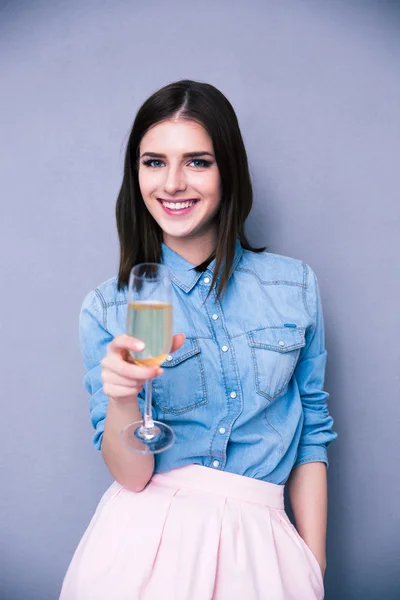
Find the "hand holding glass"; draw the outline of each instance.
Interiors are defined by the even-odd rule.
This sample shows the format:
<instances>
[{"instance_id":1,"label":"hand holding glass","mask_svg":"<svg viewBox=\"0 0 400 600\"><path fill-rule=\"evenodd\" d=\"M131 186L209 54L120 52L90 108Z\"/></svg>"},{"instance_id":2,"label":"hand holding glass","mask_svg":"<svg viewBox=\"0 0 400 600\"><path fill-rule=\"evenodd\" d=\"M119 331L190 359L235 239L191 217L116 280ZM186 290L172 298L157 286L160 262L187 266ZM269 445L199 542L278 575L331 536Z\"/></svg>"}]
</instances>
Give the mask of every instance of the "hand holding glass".
<instances>
[{"instance_id":1,"label":"hand holding glass","mask_svg":"<svg viewBox=\"0 0 400 600\"><path fill-rule=\"evenodd\" d=\"M133 362L138 365L153 366L159 366L164 362L170 351L172 343L172 290L170 270L164 265L153 263L143 263L134 267L131 271L128 290L127 334L143 342L146 346L142 352L130 351ZM121 432L121 438L125 446L131 450L144 454L153 454L161 452L171 447L174 442L175 436L172 429L166 424L152 420L152 383L151 379L146 381L145 390L145 398L143 420L127 425Z\"/></svg>"}]
</instances>

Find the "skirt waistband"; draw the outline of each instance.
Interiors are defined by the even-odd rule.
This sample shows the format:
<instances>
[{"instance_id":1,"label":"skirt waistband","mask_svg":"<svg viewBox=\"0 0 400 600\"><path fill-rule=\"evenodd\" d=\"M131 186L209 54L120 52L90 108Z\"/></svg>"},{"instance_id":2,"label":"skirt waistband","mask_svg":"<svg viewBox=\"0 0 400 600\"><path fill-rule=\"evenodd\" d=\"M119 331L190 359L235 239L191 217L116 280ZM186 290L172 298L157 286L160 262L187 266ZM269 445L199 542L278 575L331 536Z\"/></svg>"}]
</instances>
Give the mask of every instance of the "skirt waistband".
<instances>
[{"instance_id":1,"label":"skirt waistband","mask_svg":"<svg viewBox=\"0 0 400 600\"><path fill-rule=\"evenodd\" d=\"M188 488L208 493L215 494L245 502L262 505L280 510L284 509L284 485L279 485L223 471L215 470L211 468L198 465L188 465L168 472L153 475L151 483L157 485L163 485L171 487L179 487Z\"/></svg>"}]
</instances>

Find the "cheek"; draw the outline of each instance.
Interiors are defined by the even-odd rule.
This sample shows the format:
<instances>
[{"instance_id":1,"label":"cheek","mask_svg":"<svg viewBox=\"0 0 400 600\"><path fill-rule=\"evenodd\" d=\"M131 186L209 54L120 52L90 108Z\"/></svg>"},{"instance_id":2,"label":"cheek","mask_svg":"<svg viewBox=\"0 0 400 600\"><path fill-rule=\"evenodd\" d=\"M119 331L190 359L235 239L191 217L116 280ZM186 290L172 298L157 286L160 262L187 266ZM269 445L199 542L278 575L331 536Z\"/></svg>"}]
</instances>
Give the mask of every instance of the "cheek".
<instances>
[{"instance_id":1,"label":"cheek","mask_svg":"<svg viewBox=\"0 0 400 600\"><path fill-rule=\"evenodd\" d=\"M141 193L143 198L147 197L149 186L149 178L145 175L141 169L140 168L138 175L138 180Z\"/></svg>"},{"instance_id":2,"label":"cheek","mask_svg":"<svg viewBox=\"0 0 400 600\"><path fill-rule=\"evenodd\" d=\"M220 200L221 200L222 190L221 180L218 172L217 174L213 174L213 178L210 178L209 185L209 193L210 199L212 199L214 203L219 204Z\"/></svg>"},{"instance_id":3,"label":"cheek","mask_svg":"<svg viewBox=\"0 0 400 600\"><path fill-rule=\"evenodd\" d=\"M203 177L194 181L193 179L193 187L197 189L202 195L210 201L219 202L221 195L221 186L219 173L212 172L207 175L207 177Z\"/></svg>"},{"instance_id":4,"label":"cheek","mask_svg":"<svg viewBox=\"0 0 400 600\"><path fill-rule=\"evenodd\" d=\"M149 172L139 168L138 179L139 185L141 192L143 198L148 197L156 189L158 184L157 177L157 173Z\"/></svg>"}]
</instances>

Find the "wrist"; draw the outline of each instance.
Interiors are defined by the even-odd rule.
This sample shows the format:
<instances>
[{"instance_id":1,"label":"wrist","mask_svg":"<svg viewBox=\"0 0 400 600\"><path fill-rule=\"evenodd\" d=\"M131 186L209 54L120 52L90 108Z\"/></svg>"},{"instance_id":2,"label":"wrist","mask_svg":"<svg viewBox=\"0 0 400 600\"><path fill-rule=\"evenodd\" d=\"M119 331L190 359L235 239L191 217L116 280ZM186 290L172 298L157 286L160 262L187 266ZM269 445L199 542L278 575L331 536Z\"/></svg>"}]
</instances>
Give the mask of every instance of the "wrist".
<instances>
[{"instance_id":1,"label":"wrist","mask_svg":"<svg viewBox=\"0 0 400 600\"><path fill-rule=\"evenodd\" d=\"M326 556L324 555L313 552L314 555L317 561L321 571L322 575L323 578L324 576L327 565L326 560Z\"/></svg>"},{"instance_id":2,"label":"wrist","mask_svg":"<svg viewBox=\"0 0 400 600\"><path fill-rule=\"evenodd\" d=\"M109 400L114 404L118 405L119 406L130 405L135 404L133 405L138 405L138 398L137 394L133 394L130 396L125 396L121 398L118 397L108 396Z\"/></svg>"},{"instance_id":3,"label":"wrist","mask_svg":"<svg viewBox=\"0 0 400 600\"><path fill-rule=\"evenodd\" d=\"M318 561L319 565L321 569L322 575L324 577L327 565L325 558L324 560L320 561Z\"/></svg>"},{"instance_id":4,"label":"wrist","mask_svg":"<svg viewBox=\"0 0 400 600\"><path fill-rule=\"evenodd\" d=\"M322 546L319 540L312 539L308 536L302 536L305 543L317 561L323 576L327 567L326 558L326 552L325 547L320 547Z\"/></svg>"},{"instance_id":5,"label":"wrist","mask_svg":"<svg viewBox=\"0 0 400 600\"><path fill-rule=\"evenodd\" d=\"M109 403L107 413L108 415L110 412L114 415L118 415L118 418L125 420L128 422L135 420L141 420L142 417L140 409L137 395L133 394L132 396L126 396L122 398L109 397Z\"/></svg>"}]
</instances>

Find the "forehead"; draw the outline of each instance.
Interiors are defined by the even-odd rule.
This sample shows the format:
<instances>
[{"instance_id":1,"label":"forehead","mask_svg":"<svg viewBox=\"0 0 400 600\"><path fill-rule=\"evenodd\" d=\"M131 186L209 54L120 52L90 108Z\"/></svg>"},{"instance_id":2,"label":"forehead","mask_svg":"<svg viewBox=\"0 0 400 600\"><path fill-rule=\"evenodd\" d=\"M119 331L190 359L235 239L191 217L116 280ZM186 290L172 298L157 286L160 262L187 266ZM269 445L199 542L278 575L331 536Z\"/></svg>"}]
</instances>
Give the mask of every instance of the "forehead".
<instances>
[{"instance_id":1,"label":"forehead","mask_svg":"<svg viewBox=\"0 0 400 600\"><path fill-rule=\"evenodd\" d=\"M212 151L213 147L211 139L204 127L195 121L182 119L180 120L166 120L156 124L148 130L142 139L140 146L140 152L144 152L148 151L164 153L172 152L176 153L194 151Z\"/></svg>"}]
</instances>

